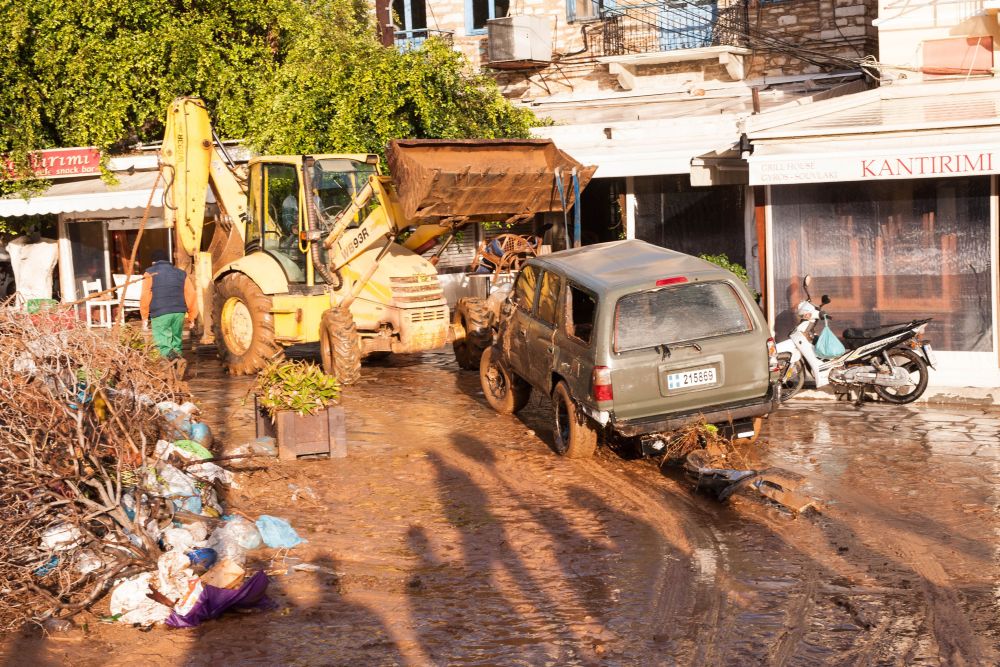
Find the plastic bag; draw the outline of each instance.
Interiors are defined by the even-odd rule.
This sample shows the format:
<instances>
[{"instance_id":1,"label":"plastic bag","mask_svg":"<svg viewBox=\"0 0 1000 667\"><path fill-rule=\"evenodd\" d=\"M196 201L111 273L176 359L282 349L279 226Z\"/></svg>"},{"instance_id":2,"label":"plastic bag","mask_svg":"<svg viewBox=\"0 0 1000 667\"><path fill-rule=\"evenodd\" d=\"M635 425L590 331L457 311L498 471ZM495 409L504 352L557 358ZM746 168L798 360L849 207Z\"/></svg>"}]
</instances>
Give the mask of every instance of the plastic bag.
<instances>
[{"instance_id":1,"label":"plastic bag","mask_svg":"<svg viewBox=\"0 0 1000 667\"><path fill-rule=\"evenodd\" d=\"M165 620L169 627L194 627L205 621L219 617L229 608L251 608L263 606L269 602L265 594L269 581L265 572L258 572L245 581L239 589L234 590L199 584L198 596L193 605L181 605Z\"/></svg>"},{"instance_id":2,"label":"plastic bag","mask_svg":"<svg viewBox=\"0 0 1000 667\"><path fill-rule=\"evenodd\" d=\"M815 346L815 351L818 357L828 359L832 359L842 355L847 351L842 343L827 325L821 333Z\"/></svg>"},{"instance_id":3,"label":"plastic bag","mask_svg":"<svg viewBox=\"0 0 1000 667\"><path fill-rule=\"evenodd\" d=\"M268 547L277 548L290 548L306 541L300 538L296 532L286 520L267 515L261 515L256 522L256 525L264 542Z\"/></svg>"},{"instance_id":4,"label":"plastic bag","mask_svg":"<svg viewBox=\"0 0 1000 667\"><path fill-rule=\"evenodd\" d=\"M172 613L169 608L148 598L147 594L150 590L150 581L154 573L146 572L131 578L117 585L112 592L110 602L110 612L120 622L128 624L139 624L145 626L164 621Z\"/></svg>"},{"instance_id":5,"label":"plastic bag","mask_svg":"<svg viewBox=\"0 0 1000 667\"><path fill-rule=\"evenodd\" d=\"M209 538L207 546L216 551L220 559L229 559L241 565L246 561L246 551L258 548L262 543L261 536L255 524L242 517L234 517L221 526L215 529Z\"/></svg>"}]
</instances>

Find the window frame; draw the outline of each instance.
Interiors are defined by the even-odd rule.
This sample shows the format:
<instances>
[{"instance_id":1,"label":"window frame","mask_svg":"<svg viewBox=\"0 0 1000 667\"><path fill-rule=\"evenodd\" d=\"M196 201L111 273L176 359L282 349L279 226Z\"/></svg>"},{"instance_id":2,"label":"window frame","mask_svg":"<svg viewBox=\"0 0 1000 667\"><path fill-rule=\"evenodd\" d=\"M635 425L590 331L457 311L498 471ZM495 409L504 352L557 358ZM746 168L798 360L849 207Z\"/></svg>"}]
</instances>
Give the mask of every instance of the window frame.
<instances>
[{"instance_id":1,"label":"window frame","mask_svg":"<svg viewBox=\"0 0 1000 667\"><path fill-rule=\"evenodd\" d=\"M596 325L600 304L600 300L596 292L567 279L565 283L563 299L562 331L569 339L580 345L589 348L593 345L596 331ZM591 332L588 340L583 339L576 335L574 325L574 333L570 333L568 326L573 313L572 302L572 293L574 289L591 298L593 305L593 315L591 323Z\"/></svg>"},{"instance_id":2,"label":"window frame","mask_svg":"<svg viewBox=\"0 0 1000 667\"><path fill-rule=\"evenodd\" d=\"M521 311L529 315L533 316L537 305L539 289L540 289L540 281L536 274L532 298L531 308L526 309L521 301L517 297L517 291L518 285L525 271L530 270L537 273L542 270L534 264L526 264L519 272L511 292L511 298L516 308Z\"/></svg>"},{"instance_id":3,"label":"window frame","mask_svg":"<svg viewBox=\"0 0 1000 667\"><path fill-rule=\"evenodd\" d=\"M474 23L474 3L478 0L465 0L465 30L467 36L487 35L488 28L486 24L481 28L475 28ZM496 4L497 0L481 0L487 4L487 21L497 18L496 13ZM511 8L508 5L508 14Z\"/></svg>"},{"instance_id":4,"label":"window frame","mask_svg":"<svg viewBox=\"0 0 1000 667\"><path fill-rule=\"evenodd\" d=\"M540 277L537 282L535 305L534 319L549 328L556 329L560 320L561 302L560 298L562 294L564 285L566 281L562 275L557 272L547 269L542 269ZM552 317L551 321L543 318L541 311L541 303L542 291L547 276L552 276L557 282L557 289L552 301L553 307Z\"/></svg>"}]
</instances>

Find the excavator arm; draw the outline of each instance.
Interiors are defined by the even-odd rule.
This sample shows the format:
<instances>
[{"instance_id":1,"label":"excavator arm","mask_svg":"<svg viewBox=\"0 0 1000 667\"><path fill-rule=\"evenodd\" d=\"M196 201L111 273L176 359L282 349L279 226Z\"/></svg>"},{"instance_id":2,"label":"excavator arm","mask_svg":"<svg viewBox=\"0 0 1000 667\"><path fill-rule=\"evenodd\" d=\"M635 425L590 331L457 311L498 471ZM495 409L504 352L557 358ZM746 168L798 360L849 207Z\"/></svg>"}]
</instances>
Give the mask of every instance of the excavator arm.
<instances>
[{"instance_id":1,"label":"excavator arm","mask_svg":"<svg viewBox=\"0 0 1000 667\"><path fill-rule=\"evenodd\" d=\"M193 266L202 247L205 224L207 195L210 188L221 213L216 236L222 231L224 237L212 239L213 244L223 247L237 245L242 248L247 207L246 189L237 176L234 167L225 158L220 144L215 139L208 113L203 101L193 97L182 97L171 103L167 112L165 133L160 156L161 166L167 186L165 197L165 220L167 227L176 230L178 264L183 268Z\"/></svg>"}]
</instances>

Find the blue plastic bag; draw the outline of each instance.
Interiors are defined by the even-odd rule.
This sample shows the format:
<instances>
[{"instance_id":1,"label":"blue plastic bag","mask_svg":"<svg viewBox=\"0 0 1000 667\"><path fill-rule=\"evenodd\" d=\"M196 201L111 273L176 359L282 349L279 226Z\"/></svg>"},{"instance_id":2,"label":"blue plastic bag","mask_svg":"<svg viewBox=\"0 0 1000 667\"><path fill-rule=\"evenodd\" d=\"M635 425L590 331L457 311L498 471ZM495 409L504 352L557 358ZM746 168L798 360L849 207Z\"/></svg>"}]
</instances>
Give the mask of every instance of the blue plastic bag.
<instances>
[{"instance_id":1,"label":"blue plastic bag","mask_svg":"<svg viewBox=\"0 0 1000 667\"><path fill-rule=\"evenodd\" d=\"M300 537L287 521L279 518L267 515L261 515L255 523L265 544L269 547L274 548L289 548L306 541Z\"/></svg>"},{"instance_id":2,"label":"blue plastic bag","mask_svg":"<svg viewBox=\"0 0 1000 667\"><path fill-rule=\"evenodd\" d=\"M815 351L818 357L826 359L832 359L843 355L846 351L845 347L832 331L829 326L826 326L820 335L815 346Z\"/></svg>"}]
</instances>

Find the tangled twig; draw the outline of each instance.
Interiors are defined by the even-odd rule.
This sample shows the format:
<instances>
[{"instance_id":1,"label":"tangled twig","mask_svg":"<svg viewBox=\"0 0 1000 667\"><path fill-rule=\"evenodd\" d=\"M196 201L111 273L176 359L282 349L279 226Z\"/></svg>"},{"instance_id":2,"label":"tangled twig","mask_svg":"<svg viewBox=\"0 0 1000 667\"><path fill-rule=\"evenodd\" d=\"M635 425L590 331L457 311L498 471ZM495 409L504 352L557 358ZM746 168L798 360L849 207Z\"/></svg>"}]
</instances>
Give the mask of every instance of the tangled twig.
<instances>
[{"instance_id":1,"label":"tangled twig","mask_svg":"<svg viewBox=\"0 0 1000 667\"><path fill-rule=\"evenodd\" d=\"M140 333L128 327L107 331L79 327L70 309L60 308L32 315L0 306L0 600L0 633L12 630L28 622L69 615L92 605L120 578L154 568L160 550L145 528L169 518L169 509L151 498L127 512L122 503L123 493L137 484L164 420L156 406L163 401L183 402L189 397L185 385L153 354Z\"/></svg>"}]
</instances>

